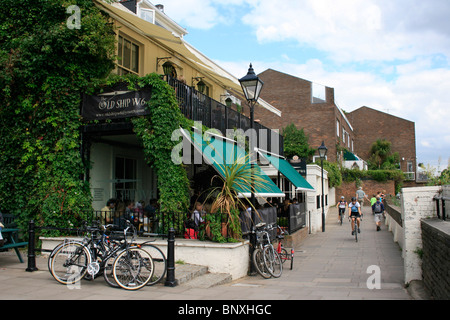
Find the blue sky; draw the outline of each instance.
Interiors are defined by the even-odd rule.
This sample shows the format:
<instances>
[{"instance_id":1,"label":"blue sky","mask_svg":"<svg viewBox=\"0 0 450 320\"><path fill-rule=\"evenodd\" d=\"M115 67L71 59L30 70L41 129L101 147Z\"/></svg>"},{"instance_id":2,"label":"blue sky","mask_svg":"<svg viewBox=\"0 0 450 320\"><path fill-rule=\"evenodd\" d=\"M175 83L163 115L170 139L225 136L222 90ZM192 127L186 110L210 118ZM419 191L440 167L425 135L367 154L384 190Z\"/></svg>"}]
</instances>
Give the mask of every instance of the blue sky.
<instances>
[{"instance_id":1,"label":"blue sky","mask_svg":"<svg viewBox=\"0 0 450 320\"><path fill-rule=\"evenodd\" d=\"M334 88L337 105L347 111L366 106L415 122L417 161L444 169L450 163L450 104L447 99L450 87L450 0L393 0L231 0L227 1L209 0L164 0L165 13L189 32L185 40L238 78L245 75L251 61L257 74L270 68Z\"/></svg>"}]
</instances>

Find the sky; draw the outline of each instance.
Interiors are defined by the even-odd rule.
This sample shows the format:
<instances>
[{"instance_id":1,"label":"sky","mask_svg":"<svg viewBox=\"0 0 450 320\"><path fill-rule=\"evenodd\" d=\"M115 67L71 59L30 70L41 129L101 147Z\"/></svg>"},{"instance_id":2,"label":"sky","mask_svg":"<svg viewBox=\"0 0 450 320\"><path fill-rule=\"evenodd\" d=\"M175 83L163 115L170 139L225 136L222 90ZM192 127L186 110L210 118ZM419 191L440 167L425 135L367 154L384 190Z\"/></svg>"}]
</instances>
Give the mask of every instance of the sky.
<instances>
[{"instance_id":1,"label":"sky","mask_svg":"<svg viewBox=\"0 0 450 320\"><path fill-rule=\"evenodd\" d=\"M418 162L443 170L450 164L450 46L450 1L446 0L269 0L160 0L166 14L189 32L183 39L238 78L245 76L250 62L258 74L270 68L335 89L335 103L347 112L366 106L414 122L416 131L416 154Z\"/></svg>"}]
</instances>

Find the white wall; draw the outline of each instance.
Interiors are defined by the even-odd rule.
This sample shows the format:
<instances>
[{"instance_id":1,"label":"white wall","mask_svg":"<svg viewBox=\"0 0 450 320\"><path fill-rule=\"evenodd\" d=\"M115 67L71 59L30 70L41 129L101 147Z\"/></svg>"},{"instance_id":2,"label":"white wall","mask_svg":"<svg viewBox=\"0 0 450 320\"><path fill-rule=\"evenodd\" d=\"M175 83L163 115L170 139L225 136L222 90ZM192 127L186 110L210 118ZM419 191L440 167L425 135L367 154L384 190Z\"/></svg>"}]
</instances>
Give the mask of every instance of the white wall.
<instances>
[{"instance_id":1,"label":"white wall","mask_svg":"<svg viewBox=\"0 0 450 320\"><path fill-rule=\"evenodd\" d=\"M321 166L314 164L310 164L312 165L307 165L307 175L306 179L315 190L307 193L307 227L311 226L310 233L322 232L322 208L317 209L317 195L321 195L322 191L321 176ZM328 184L328 172L324 169L324 194L328 196L328 206L324 199L325 207L325 217L327 217L329 207L332 202L335 202L331 199Z\"/></svg>"},{"instance_id":2,"label":"white wall","mask_svg":"<svg viewBox=\"0 0 450 320\"><path fill-rule=\"evenodd\" d=\"M402 215L404 235L402 253L404 260L404 266L405 282L406 284L414 280L422 280L422 262L418 255L415 251L422 248L421 219L424 219L436 216L436 206L433 197L438 194L441 187L437 186L432 186L428 187L424 187L402 188Z\"/></svg>"}]
</instances>

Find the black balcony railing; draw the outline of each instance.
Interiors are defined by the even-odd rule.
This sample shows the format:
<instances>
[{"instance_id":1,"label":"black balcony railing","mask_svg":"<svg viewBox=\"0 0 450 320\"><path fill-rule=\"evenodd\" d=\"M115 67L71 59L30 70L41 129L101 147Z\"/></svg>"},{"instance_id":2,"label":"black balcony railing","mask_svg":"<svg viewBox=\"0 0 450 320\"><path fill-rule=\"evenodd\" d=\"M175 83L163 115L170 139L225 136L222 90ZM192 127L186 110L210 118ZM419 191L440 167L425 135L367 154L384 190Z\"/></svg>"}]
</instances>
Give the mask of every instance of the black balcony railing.
<instances>
[{"instance_id":1,"label":"black balcony railing","mask_svg":"<svg viewBox=\"0 0 450 320\"><path fill-rule=\"evenodd\" d=\"M177 99L181 110L185 117L195 121L199 121L207 127L219 130L222 134L226 135L226 129L242 129L245 133L251 126L250 119L244 115L229 107L209 97L180 81L165 75L166 80L175 90ZM283 136L259 123L255 122L254 127L257 137L257 147L276 153L283 155ZM276 142L272 139L278 139L278 145Z\"/></svg>"}]
</instances>

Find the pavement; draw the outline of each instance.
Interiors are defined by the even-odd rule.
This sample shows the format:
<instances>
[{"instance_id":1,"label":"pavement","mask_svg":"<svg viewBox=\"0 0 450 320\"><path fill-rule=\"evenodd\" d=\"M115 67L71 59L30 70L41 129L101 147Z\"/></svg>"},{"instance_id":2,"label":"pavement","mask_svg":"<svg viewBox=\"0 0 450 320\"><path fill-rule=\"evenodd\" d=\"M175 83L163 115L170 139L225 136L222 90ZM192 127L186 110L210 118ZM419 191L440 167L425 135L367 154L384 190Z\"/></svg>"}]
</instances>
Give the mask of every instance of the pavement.
<instances>
[{"instance_id":1,"label":"pavement","mask_svg":"<svg viewBox=\"0 0 450 320\"><path fill-rule=\"evenodd\" d=\"M219 283L211 286L213 274L209 274L202 266L176 265L175 274L180 283L174 287L169 287L159 284L134 291L112 288L108 286L102 277L93 281L82 280L79 287L71 288L57 283L52 277L47 268L47 258L39 255L36 260L38 271L26 272L27 262L26 252L23 254L25 263L21 264L13 251L0 253L0 300L173 300L183 301L204 300L264 300L268 301L283 300L403 300L426 299L426 295L422 293L420 284L415 283L409 291L405 287L403 279L403 261L400 247L393 240L392 234L383 224L381 231L377 232L370 209L365 207L361 230L357 243L351 233L350 224L346 219L342 226L337 223L337 208L330 208L325 231L309 235L295 250L293 271L286 265L280 278L263 279L260 275L247 276L233 281L226 277Z\"/></svg>"}]
</instances>

